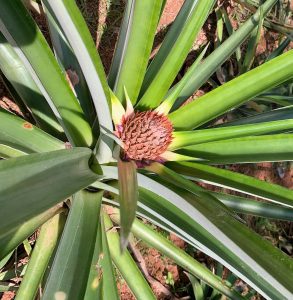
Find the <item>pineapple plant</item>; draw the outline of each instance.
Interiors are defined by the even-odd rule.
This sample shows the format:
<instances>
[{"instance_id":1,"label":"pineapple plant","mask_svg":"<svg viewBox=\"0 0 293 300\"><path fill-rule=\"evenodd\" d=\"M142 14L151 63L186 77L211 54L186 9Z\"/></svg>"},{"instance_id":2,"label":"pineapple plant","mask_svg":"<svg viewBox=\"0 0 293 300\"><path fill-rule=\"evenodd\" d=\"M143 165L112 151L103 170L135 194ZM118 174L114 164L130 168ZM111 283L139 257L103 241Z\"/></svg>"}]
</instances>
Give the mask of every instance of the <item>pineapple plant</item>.
<instances>
[{"instance_id":1,"label":"pineapple plant","mask_svg":"<svg viewBox=\"0 0 293 300\"><path fill-rule=\"evenodd\" d=\"M181 79L174 85L174 81L205 21L216 7L216 0L186 0L166 36L157 54L149 61L157 26L166 0L127 1L111 68L107 77L84 19L74 0L43 0L42 6L47 19L50 33L51 49L22 0L0 0L0 67L4 80L23 113L23 119L1 108L0 129L0 191L0 267L4 266L18 246L27 243L27 239L32 233L41 228L22 281L16 292L16 299L35 299L37 293L43 299L119 299L116 285L115 268L119 271L137 299L155 299L154 294L127 249L130 232L171 258L195 277L231 299L249 299L229 284L137 218L142 217L169 232L174 232L189 244L213 258L247 283L267 299L292 299L292 259L246 226L237 213L242 213L292 221L293 192L283 187L219 167L224 164L292 160L292 107L284 103L269 111L216 126L213 121L276 88L288 87L293 81L293 52L277 49L272 59L252 69L251 51L243 62L239 76L215 88L196 100L183 105L247 39L255 43L264 19L278 0L266 0L249 19L208 55L206 46ZM203 182L242 192L242 197L206 190L194 182ZM2 288L11 288L3 283L11 275L1 271ZM243 195L253 195L264 200L259 202ZM119 224L119 233L114 225Z\"/></svg>"}]
</instances>

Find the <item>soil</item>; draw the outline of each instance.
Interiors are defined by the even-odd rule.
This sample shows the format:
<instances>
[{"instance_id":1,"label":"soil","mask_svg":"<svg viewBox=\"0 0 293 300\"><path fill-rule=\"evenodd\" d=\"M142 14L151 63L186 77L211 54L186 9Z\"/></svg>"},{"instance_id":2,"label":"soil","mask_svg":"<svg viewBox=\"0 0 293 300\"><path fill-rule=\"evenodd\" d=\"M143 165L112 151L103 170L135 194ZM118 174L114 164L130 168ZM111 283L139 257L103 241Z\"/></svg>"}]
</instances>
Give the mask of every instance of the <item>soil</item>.
<instances>
[{"instance_id":1,"label":"soil","mask_svg":"<svg viewBox=\"0 0 293 300\"><path fill-rule=\"evenodd\" d=\"M1 300L13 300L15 296L15 292L13 291L7 291L9 292L5 292L2 297Z\"/></svg>"},{"instance_id":2,"label":"soil","mask_svg":"<svg viewBox=\"0 0 293 300\"><path fill-rule=\"evenodd\" d=\"M86 20L107 74L110 68L122 18L122 14L126 1L122 0L111 1L105 0L78 0L77 2ZM152 277L151 285L158 299L177 299L186 295L186 288L189 282L187 277L182 270L171 260L163 256L156 250L148 247L141 242L137 242L136 249L142 255L148 274ZM263 163L259 164L243 164L230 166L231 170L293 189L293 169L292 164L270 163ZM293 226L288 222L269 222L270 226L276 225L276 231L269 230L267 224L261 223L259 218L251 217L246 217L245 221L255 230L292 256ZM185 0L167 0L165 9L160 20L152 54L156 54L168 28L172 23ZM184 66L180 72L177 81L184 74L195 58L199 48L209 42L214 43L216 21L214 16L211 16L196 40ZM262 30L259 44L256 51L255 63L260 63L278 45L278 34L272 31ZM195 249L187 249L188 245L174 234L169 234L168 238L177 246L187 251L199 261L213 268L215 263L214 261ZM13 101L8 91L0 79L0 106L20 115L21 113ZM117 284L121 300L136 300L122 278ZM232 24L235 30L238 26L238 22L235 17L235 11L239 4L228 1L222 1L231 17ZM45 20L34 11L35 16L40 27L49 42L49 36ZM208 91L212 87L204 86L187 101L193 101ZM0 300L13 300L15 292L4 292ZM241 11L243 19L247 17L247 11ZM293 1L290 2L293 10ZM293 42L289 47L293 48ZM209 185L204 186L210 189Z\"/></svg>"}]
</instances>

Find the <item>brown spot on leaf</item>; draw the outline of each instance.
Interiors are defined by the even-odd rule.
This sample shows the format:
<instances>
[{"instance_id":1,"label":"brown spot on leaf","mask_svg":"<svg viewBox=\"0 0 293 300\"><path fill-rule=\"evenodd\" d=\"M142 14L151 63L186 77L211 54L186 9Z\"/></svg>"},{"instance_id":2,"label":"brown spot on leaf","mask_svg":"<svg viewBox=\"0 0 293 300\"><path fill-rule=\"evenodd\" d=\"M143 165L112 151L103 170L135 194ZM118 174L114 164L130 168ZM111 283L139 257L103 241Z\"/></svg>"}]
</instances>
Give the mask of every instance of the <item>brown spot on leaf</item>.
<instances>
[{"instance_id":1,"label":"brown spot on leaf","mask_svg":"<svg viewBox=\"0 0 293 300\"><path fill-rule=\"evenodd\" d=\"M23 128L28 129L32 129L33 127L33 125L28 122L24 122L26 123L23 123Z\"/></svg>"}]
</instances>

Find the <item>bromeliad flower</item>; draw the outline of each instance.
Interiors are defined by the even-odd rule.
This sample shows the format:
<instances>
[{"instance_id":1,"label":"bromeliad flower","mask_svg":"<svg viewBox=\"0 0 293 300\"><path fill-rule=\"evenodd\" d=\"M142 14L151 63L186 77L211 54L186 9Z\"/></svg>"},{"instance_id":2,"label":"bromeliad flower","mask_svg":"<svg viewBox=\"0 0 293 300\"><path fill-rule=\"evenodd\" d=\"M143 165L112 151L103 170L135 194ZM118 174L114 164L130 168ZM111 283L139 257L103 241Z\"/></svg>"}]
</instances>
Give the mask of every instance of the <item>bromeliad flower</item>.
<instances>
[{"instance_id":1,"label":"bromeliad flower","mask_svg":"<svg viewBox=\"0 0 293 300\"><path fill-rule=\"evenodd\" d=\"M126 107L126 112L121 103L112 92L112 114L115 125L115 135L120 139L122 150L121 148L120 158L124 161L134 161L137 167L141 168L149 165L153 162L158 162L162 163L166 161L185 160L196 160L196 158L178 154L170 151L178 139L174 133L173 125L165 113L167 111L165 102L160 106L157 109L144 111L135 111L129 98L126 90L125 89Z\"/></svg>"},{"instance_id":2,"label":"bromeliad flower","mask_svg":"<svg viewBox=\"0 0 293 300\"><path fill-rule=\"evenodd\" d=\"M137 168L149 168L152 172L151 166L158 168L154 163L163 163L167 161L198 160L196 158L183 155L170 151L180 144L181 137L176 135L172 123L168 118L167 114L172 106L175 98L173 93L155 109L143 111L135 110L130 100L126 89L124 88L126 103L126 111L122 104L116 96L111 91L112 112L112 116L115 126L115 131L114 133L119 140L118 142L121 148L117 158L118 162L119 188L119 196L121 215L121 230L120 235L121 249L125 249L128 242L128 237L136 212L138 197Z\"/></svg>"},{"instance_id":3,"label":"bromeliad flower","mask_svg":"<svg viewBox=\"0 0 293 300\"><path fill-rule=\"evenodd\" d=\"M125 159L131 159L137 161L159 161L164 158L165 153L172 140L173 126L167 117L155 111L146 111L144 112L134 112L126 117L122 117L122 121L120 125L118 125L117 136L122 140Z\"/></svg>"}]
</instances>

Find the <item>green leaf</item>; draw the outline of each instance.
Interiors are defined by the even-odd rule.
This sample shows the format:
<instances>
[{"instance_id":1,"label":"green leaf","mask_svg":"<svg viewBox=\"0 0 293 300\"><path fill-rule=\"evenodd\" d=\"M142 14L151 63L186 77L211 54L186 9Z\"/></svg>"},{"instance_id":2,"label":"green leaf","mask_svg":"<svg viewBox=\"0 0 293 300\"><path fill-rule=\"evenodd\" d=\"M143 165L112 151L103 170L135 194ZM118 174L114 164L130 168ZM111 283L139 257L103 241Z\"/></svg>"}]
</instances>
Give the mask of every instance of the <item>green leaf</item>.
<instances>
[{"instance_id":1,"label":"green leaf","mask_svg":"<svg viewBox=\"0 0 293 300\"><path fill-rule=\"evenodd\" d=\"M243 137L253 135L257 135L271 133L275 133L280 131L291 130L293 129L293 119L286 119L288 120L283 120L253 124L242 125L236 126L231 126L219 127L208 129L189 131L183 131L173 132L173 140L171 144L168 148L168 150L175 150L183 147L224 140L235 138Z\"/></svg>"},{"instance_id":2,"label":"green leaf","mask_svg":"<svg viewBox=\"0 0 293 300\"><path fill-rule=\"evenodd\" d=\"M191 79L181 92L179 98L179 104L182 103L196 92L196 90L202 86L211 76L233 53L245 40L249 36L251 32L257 25L259 21L259 12L257 12L248 20L235 32L220 46L211 53L205 60L197 69L194 73ZM278 0L267 0L262 6L263 14L266 15L277 1Z\"/></svg>"},{"instance_id":3,"label":"green leaf","mask_svg":"<svg viewBox=\"0 0 293 300\"><path fill-rule=\"evenodd\" d=\"M288 37L281 42L277 48L272 51L270 55L268 55L267 59L266 57L266 61L268 61L282 54L286 48L287 48L291 41L292 40Z\"/></svg>"},{"instance_id":4,"label":"green leaf","mask_svg":"<svg viewBox=\"0 0 293 300\"><path fill-rule=\"evenodd\" d=\"M34 233L40 226L55 215L63 211L62 207L58 205L36 216L25 222L18 227L8 233L0 238L0 259L4 257L13 250L19 245L28 237Z\"/></svg>"},{"instance_id":5,"label":"green leaf","mask_svg":"<svg viewBox=\"0 0 293 300\"><path fill-rule=\"evenodd\" d=\"M223 39L224 21L222 17L222 14L219 7L216 7L215 12L217 21L216 30L216 41L215 46L218 47L221 43L222 45Z\"/></svg>"},{"instance_id":6,"label":"green leaf","mask_svg":"<svg viewBox=\"0 0 293 300\"><path fill-rule=\"evenodd\" d=\"M185 162L179 163L174 163L172 162L167 165L173 170L183 175L208 181L213 184L224 186L244 193L249 194L263 198L286 206L293 207L293 191L285 188L278 185L259 180L255 178L234 172L228 170L216 168L211 166L207 166L202 164Z\"/></svg>"},{"instance_id":7,"label":"green leaf","mask_svg":"<svg viewBox=\"0 0 293 300\"><path fill-rule=\"evenodd\" d=\"M110 109L110 96L103 66L85 21L82 16L74 0L65 1L45 0L44 2L46 6L50 7L53 12L72 48L85 78L93 100L97 115L98 121L100 126L108 130L112 131L113 128ZM98 159L100 163L108 163L112 158L112 153L113 141L108 139L105 142L103 135L100 139L98 151Z\"/></svg>"},{"instance_id":8,"label":"green leaf","mask_svg":"<svg viewBox=\"0 0 293 300\"><path fill-rule=\"evenodd\" d=\"M21 156L26 154L25 153L19 150L17 150L11 147L6 145L0 144L0 158L6 159L9 158Z\"/></svg>"},{"instance_id":9,"label":"green leaf","mask_svg":"<svg viewBox=\"0 0 293 300\"><path fill-rule=\"evenodd\" d=\"M110 73L110 85L114 92L121 101L125 104L124 86L127 90L132 103L136 103L137 98L140 90L147 66L160 14L160 10L163 0L150 0L146 1L130 1L126 9L122 27L114 60Z\"/></svg>"},{"instance_id":10,"label":"green leaf","mask_svg":"<svg viewBox=\"0 0 293 300\"><path fill-rule=\"evenodd\" d=\"M13 251L9 253L5 256L6 257L0 259L0 270L3 268L10 259L13 253Z\"/></svg>"},{"instance_id":11,"label":"green leaf","mask_svg":"<svg viewBox=\"0 0 293 300\"><path fill-rule=\"evenodd\" d=\"M28 108L23 101L10 82L4 75L2 71L0 69L0 78L10 95L12 99L18 107L20 111L23 115L23 118L31 122L35 122L34 118L33 118L31 113Z\"/></svg>"},{"instance_id":12,"label":"green leaf","mask_svg":"<svg viewBox=\"0 0 293 300\"><path fill-rule=\"evenodd\" d=\"M73 198L72 205L56 254L45 288L42 299L49 300L53 299L58 295L62 296L66 299L78 300L83 298L85 292L93 254L97 231L102 192L96 193L85 191L79 191Z\"/></svg>"},{"instance_id":13,"label":"green leaf","mask_svg":"<svg viewBox=\"0 0 293 300\"><path fill-rule=\"evenodd\" d=\"M274 121L281 120L285 120L292 119L293 115L293 106L289 106L291 107L287 107L276 109L266 112L254 115L249 117L241 118L237 120L222 124L219 127L231 126L249 124L254 124L264 122Z\"/></svg>"},{"instance_id":14,"label":"green leaf","mask_svg":"<svg viewBox=\"0 0 293 300\"><path fill-rule=\"evenodd\" d=\"M291 33L292 35L292 30L291 26L282 25L274 22L273 21L269 21L265 19L264 22L264 26L269 29L273 29L272 30L277 32L283 35L286 35L290 37Z\"/></svg>"},{"instance_id":15,"label":"green leaf","mask_svg":"<svg viewBox=\"0 0 293 300\"><path fill-rule=\"evenodd\" d=\"M30 254L32 250L32 248L27 238L23 241L23 246L25 251L28 256L30 256Z\"/></svg>"},{"instance_id":16,"label":"green leaf","mask_svg":"<svg viewBox=\"0 0 293 300\"><path fill-rule=\"evenodd\" d=\"M213 192L212 195L218 199L224 204L236 212L239 213L257 216L265 218L269 218L276 219L280 220L293 221L293 209L288 208L283 206L272 204L273 203L262 202L228 194L218 193Z\"/></svg>"},{"instance_id":17,"label":"green leaf","mask_svg":"<svg viewBox=\"0 0 293 300\"><path fill-rule=\"evenodd\" d=\"M150 246L158 250L159 252L173 260L174 262L186 270L202 280L211 286L217 289L227 296L233 299L244 299L241 295L235 292L230 288L226 286L222 279L213 274L210 270L185 252L185 251L177 247L171 242L157 231L146 225L136 219L134 222L131 230L134 235L145 242ZM120 224L120 217L116 209L113 214L110 215L111 219L116 223Z\"/></svg>"},{"instance_id":18,"label":"green leaf","mask_svg":"<svg viewBox=\"0 0 293 300\"><path fill-rule=\"evenodd\" d=\"M183 27L181 32L173 46L163 62L155 76L153 77L151 82L146 91L143 95L138 104L139 109L149 109L154 108L160 104L178 73L187 56L194 41L215 3L215 0L198 0L192 9Z\"/></svg>"},{"instance_id":19,"label":"green leaf","mask_svg":"<svg viewBox=\"0 0 293 300\"><path fill-rule=\"evenodd\" d=\"M191 181L187 181L186 179L170 169L159 163L153 163L149 166L144 168L146 169L157 174L163 179L177 187L180 188L184 185L184 189L189 191L191 192L202 199L206 201L214 201L218 198L213 197L211 194L206 193L205 189L196 185ZM239 217L231 210L230 210L224 205L223 205L219 200L217 204L221 206L222 210L226 212L228 214L237 219Z\"/></svg>"},{"instance_id":20,"label":"green leaf","mask_svg":"<svg viewBox=\"0 0 293 300\"><path fill-rule=\"evenodd\" d=\"M103 252L102 236L101 225L101 217L98 225L96 239L90 268L88 278L86 290L84 295L84 299L90 300L91 299L95 299L99 297L98 299L103 299L102 293L103 275L103 271L101 265L101 261L104 259L105 255ZM100 212L99 215L100 217Z\"/></svg>"},{"instance_id":21,"label":"green leaf","mask_svg":"<svg viewBox=\"0 0 293 300\"><path fill-rule=\"evenodd\" d=\"M51 136L45 132L35 126L24 120L6 111L0 109L0 117L1 121L0 134L0 143L25 153L44 152L65 149L65 144L59 140Z\"/></svg>"},{"instance_id":22,"label":"green leaf","mask_svg":"<svg viewBox=\"0 0 293 300\"><path fill-rule=\"evenodd\" d=\"M118 300L119 298L118 294L116 281L116 277L114 273L112 260L111 258L110 251L106 234L105 224L103 219L101 219L102 238L103 252L104 256L101 261L101 266L103 270L103 299L111 299L115 300L116 299Z\"/></svg>"},{"instance_id":23,"label":"green leaf","mask_svg":"<svg viewBox=\"0 0 293 300\"><path fill-rule=\"evenodd\" d=\"M291 106L293 102L293 96L289 96L273 94L266 94L266 93L254 98L254 102L255 101L261 102L260 101L264 102L275 103L281 106Z\"/></svg>"},{"instance_id":24,"label":"green leaf","mask_svg":"<svg viewBox=\"0 0 293 300\"><path fill-rule=\"evenodd\" d=\"M144 277L139 270L138 267L127 250L125 250L122 254L120 250L119 240L119 236L112 224L111 220L108 215L104 213L103 216L105 224L105 227L107 234L108 243L112 259L115 265L127 283L127 284L137 300L154 300L156 299L152 291Z\"/></svg>"},{"instance_id":25,"label":"green leaf","mask_svg":"<svg viewBox=\"0 0 293 300\"><path fill-rule=\"evenodd\" d=\"M81 106L88 122L89 122L92 127L96 117L96 113L85 79L79 64L76 58L72 49L64 35L56 18L52 12L43 5L45 10L45 14L47 18L51 41L52 43L55 55L64 72L69 71L75 72L78 79L78 83L74 86L74 90Z\"/></svg>"},{"instance_id":26,"label":"green leaf","mask_svg":"<svg viewBox=\"0 0 293 300\"><path fill-rule=\"evenodd\" d=\"M53 54L46 41L35 23L28 13L20 0L10 1L0 0L0 29L7 40L14 48L33 78L39 88L43 94L51 108L61 124L71 144L78 146L93 146L94 140L90 125L85 119L84 115L80 106L55 59Z\"/></svg>"},{"instance_id":27,"label":"green leaf","mask_svg":"<svg viewBox=\"0 0 293 300\"><path fill-rule=\"evenodd\" d=\"M222 16L222 18L225 24L225 26L228 32L229 36L230 36L234 33L234 29L227 12L224 7L220 7L220 11ZM238 65L238 69L240 66L242 53L241 55L241 48L239 47L237 47L235 51L235 54Z\"/></svg>"},{"instance_id":28,"label":"green leaf","mask_svg":"<svg viewBox=\"0 0 293 300\"><path fill-rule=\"evenodd\" d=\"M64 138L62 129L50 107L40 91L23 63L18 56L15 51L0 32L0 69L18 94L23 102L29 107L32 114L38 125L49 133Z\"/></svg>"},{"instance_id":29,"label":"green leaf","mask_svg":"<svg viewBox=\"0 0 293 300\"><path fill-rule=\"evenodd\" d=\"M258 26L252 31L250 39L249 39L244 59L240 72L244 73L251 69L255 57L257 45L259 42L261 35L262 26L263 26L264 17L262 8L260 8L259 13L259 19Z\"/></svg>"},{"instance_id":30,"label":"green leaf","mask_svg":"<svg viewBox=\"0 0 293 300\"><path fill-rule=\"evenodd\" d=\"M107 241L106 232L103 219L101 217L98 225L98 229L97 233L96 242L94 249L94 253L92 259L91 267L84 299L91 300L91 299L95 300L98 296L102 299L110 299L117 300L119 299L117 290L116 279L113 268L112 260L110 255L108 242Z\"/></svg>"},{"instance_id":31,"label":"green leaf","mask_svg":"<svg viewBox=\"0 0 293 300\"><path fill-rule=\"evenodd\" d=\"M261 93L278 85L293 77L293 49L280 56L244 74L223 85L194 101L180 108L168 116L176 129L187 130L201 125L211 120L233 108L240 105ZM258 85L254 83L258 81Z\"/></svg>"},{"instance_id":32,"label":"green leaf","mask_svg":"<svg viewBox=\"0 0 293 300\"><path fill-rule=\"evenodd\" d=\"M0 204L2 208L0 212L1 225L0 228L0 237L5 235L30 218L44 211L65 199L80 189L85 187L96 180L99 177L89 169L89 160L91 156L91 150L83 148L75 148L73 149L53 151L48 153L33 154L1 161L0 162L0 179L1 183L0 192L1 195Z\"/></svg>"},{"instance_id":33,"label":"green leaf","mask_svg":"<svg viewBox=\"0 0 293 300\"><path fill-rule=\"evenodd\" d=\"M277 249L223 211L218 202L212 201L206 201L189 193L183 192L180 188L175 187L176 193L171 190L163 185L138 173L138 185L144 187L139 189L140 194L139 205L144 216L157 224L163 224L163 228L176 233L197 248L219 261L230 269L236 274L242 278L254 288L267 298L278 299L284 299L292 294L292 279L286 275L292 267L292 261L283 253ZM112 167L103 167L104 174L112 178L117 178L117 170ZM153 191L161 195L156 195ZM176 192L180 192L179 196ZM180 196L183 193L184 197Z\"/></svg>"},{"instance_id":34,"label":"green leaf","mask_svg":"<svg viewBox=\"0 0 293 300\"><path fill-rule=\"evenodd\" d=\"M131 29L133 16L134 6L135 0L130 0L126 2L126 7L124 8L124 12L122 22L121 22L119 34L117 42L110 69L108 77L108 83L111 89L113 90L114 88L118 73L119 73L120 66L123 61L125 55L125 51L127 47Z\"/></svg>"},{"instance_id":35,"label":"green leaf","mask_svg":"<svg viewBox=\"0 0 293 300\"><path fill-rule=\"evenodd\" d=\"M6 281L13 280L14 277L15 279L15 269L13 268L14 269L10 269L6 271L0 273L0 280L2 281ZM19 267L18 266L17 270L20 274L21 273L24 271L25 267L24 265L23 265Z\"/></svg>"},{"instance_id":36,"label":"green leaf","mask_svg":"<svg viewBox=\"0 0 293 300\"><path fill-rule=\"evenodd\" d=\"M191 224L196 221L201 223L199 215L191 217L192 209L185 204L183 198L181 198L181 208L186 207L183 209L185 216L176 214L176 209L168 203L157 212L165 217L168 204L169 219L178 224L186 233L191 231L187 228L191 226L193 231L192 235L203 244L200 245L199 249L209 254L206 250L205 246L209 247L209 249L216 252L221 258L215 258L223 263L223 259L230 269L237 274L251 284L266 297L286 299L291 292L291 279L283 275L289 272L293 262L280 251L273 247L270 243L266 242L239 222L232 219L226 214L220 213L221 209L212 201L208 202L199 198L187 198L185 193L185 197L188 202L200 210L203 215L215 224L217 229L220 229L226 236L239 246L238 250L226 240L224 242L224 237L219 237L220 233L212 233L213 224L202 226L212 234L209 237L198 228ZM288 290L283 290L280 294L280 291L272 287L268 288L268 284L279 277L281 286L286 285ZM275 258L280 254L287 263L282 264L282 272L276 271L276 263L281 261L277 258L275 262L270 261L274 256ZM162 204L162 198L151 198L148 206L157 209L158 203ZM187 220L186 212L193 220L190 224L186 224ZM208 206L203 212L200 207L201 205ZM140 190L144 198L145 194ZM148 190L148 196L152 193ZM234 254L239 258L233 258ZM273 276L269 280L267 276ZM190 203L190 199L195 199L191 202ZM170 194L168 199L170 202ZM156 204L152 203L156 200ZM218 242L214 241L218 238ZM205 238L201 235L204 234ZM281 275L282 279L278 276ZM244 256L246 257L244 262Z\"/></svg>"},{"instance_id":37,"label":"green leaf","mask_svg":"<svg viewBox=\"0 0 293 300\"><path fill-rule=\"evenodd\" d=\"M135 218L137 205L138 196L137 175L135 162L131 161L124 161L119 158L118 163L119 185L119 198L121 214L121 229L120 234L121 250L123 251L127 246L128 242L128 238L131 228L133 222Z\"/></svg>"},{"instance_id":38,"label":"green leaf","mask_svg":"<svg viewBox=\"0 0 293 300\"><path fill-rule=\"evenodd\" d=\"M4 283L0 284L0 293L2 293L8 291L15 291L18 289L15 287L10 285L10 283Z\"/></svg>"},{"instance_id":39,"label":"green leaf","mask_svg":"<svg viewBox=\"0 0 293 300\"><path fill-rule=\"evenodd\" d=\"M209 255L220 261L234 272L259 291L263 295L273 295L275 292L275 299L282 298L278 291L268 286L266 275L272 274L271 270L265 275L262 271L257 270L256 266L258 265L260 256L262 256L265 248L263 244L253 257L254 262L250 262L247 257L243 262L244 256L243 258L244 253L240 253L230 246L228 246L227 241L216 241L216 237L219 238L219 234L213 233L210 235L203 229L206 228L210 233L212 226L208 225L201 227L195 224L199 220L199 216L195 217L190 216L192 209L186 207L185 214L177 210L176 206L170 205L170 202L164 203L163 198L157 196L153 193L149 191L147 193L140 190L141 195L144 199L144 204L155 210L158 215L160 215L160 221L164 217L168 219L169 222L174 223L180 228L181 233L185 239L188 237L187 241L193 241L193 245ZM210 213L215 215L212 217L219 216L220 222L223 222L223 215L216 212L210 207ZM265 242L258 236L256 244ZM264 243L274 252L276 250L268 243ZM246 237L250 241L246 243L251 245L252 236ZM272 262L271 269L275 271L275 266ZM188 219L186 212L187 208L189 212L188 214L191 219ZM242 232L240 240L244 240L243 231ZM282 267L288 270L282 274L289 272L286 265ZM181 198L181 204L185 206L183 198ZM267 264L269 259L265 259L263 263ZM146 204L146 197L151 197ZM206 204L214 205L209 202L203 201ZM171 231L175 230L173 225ZM226 231L231 231L229 227ZM197 240L195 242L193 238ZM195 201L203 202L198 200Z\"/></svg>"},{"instance_id":40,"label":"green leaf","mask_svg":"<svg viewBox=\"0 0 293 300\"><path fill-rule=\"evenodd\" d=\"M192 0L185 0L181 8L174 21L168 30L166 35L157 53L149 65L144 78L143 84L141 89L141 93L144 93L162 66L166 58L169 54L172 48L176 42L188 19L188 18L194 9L196 2Z\"/></svg>"},{"instance_id":41,"label":"green leaf","mask_svg":"<svg viewBox=\"0 0 293 300\"><path fill-rule=\"evenodd\" d=\"M192 275L188 273L185 273L188 277L191 283L194 293L195 299L198 300L203 300L205 299L204 296L203 288L202 287L198 280Z\"/></svg>"},{"instance_id":42,"label":"green leaf","mask_svg":"<svg viewBox=\"0 0 293 300\"><path fill-rule=\"evenodd\" d=\"M51 255L52 255L65 222L65 218L64 214L58 214L44 224L41 229L36 244L34 248L31 256L23 279L22 279L20 287L17 293L16 300L26 299L27 300L34 300L38 289L50 259Z\"/></svg>"},{"instance_id":43,"label":"green leaf","mask_svg":"<svg viewBox=\"0 0 293 300\"><path fill-rule=\"evenodd\" d=\"M293 161L293 155L292 151L293 145L293 134L279 134L277 135L271 135L248 137L237 138L226 140L206 143L190 146L183 148L179 151L182 154L193 157L199 157L204 160L208 160L203 163L214 164L248 163L270 161Z\"/></svg>"},{"instance_id":44,"label":"green leaf","mask_svg":"<svg viewBox=\"0 0 293 300\"><path fill-rule=\"evenodd\" d=\"M186 83L190 80L190 76L188 74L192 75L193 73L197 68L205 54L208 48L208 44L201 52L188 70L187 72L187 76L184 76L184 79L180 81L180 82L176 87L176 88L172 90L168 93L166 98L156 110L157 111L166 115L168 114L177 99L177 98L181 91L184 87Z\"/></svg>"}]
</instances>

